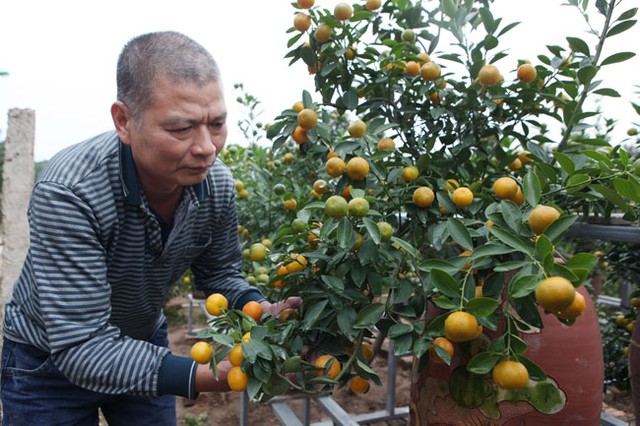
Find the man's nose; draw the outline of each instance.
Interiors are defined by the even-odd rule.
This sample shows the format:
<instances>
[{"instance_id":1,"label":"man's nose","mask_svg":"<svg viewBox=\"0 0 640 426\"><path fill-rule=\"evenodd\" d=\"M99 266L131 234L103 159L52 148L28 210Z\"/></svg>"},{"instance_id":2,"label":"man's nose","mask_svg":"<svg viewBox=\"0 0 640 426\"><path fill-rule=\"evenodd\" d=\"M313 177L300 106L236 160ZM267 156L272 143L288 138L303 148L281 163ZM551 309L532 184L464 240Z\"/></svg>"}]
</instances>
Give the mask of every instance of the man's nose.
<instances>
[{"instance_id":1,"label":"man's nose","mask_svg":"<svg viewBox=\"0 0 640 426\"><path fill-rule=\"evenodd\" d=\"M216 149L213 143L213 137L206 126L201 126L196 134L194 139L191 150L194 156L203 156L208 157L212 156L216 153Z\"/></svg>"}]
</instances>

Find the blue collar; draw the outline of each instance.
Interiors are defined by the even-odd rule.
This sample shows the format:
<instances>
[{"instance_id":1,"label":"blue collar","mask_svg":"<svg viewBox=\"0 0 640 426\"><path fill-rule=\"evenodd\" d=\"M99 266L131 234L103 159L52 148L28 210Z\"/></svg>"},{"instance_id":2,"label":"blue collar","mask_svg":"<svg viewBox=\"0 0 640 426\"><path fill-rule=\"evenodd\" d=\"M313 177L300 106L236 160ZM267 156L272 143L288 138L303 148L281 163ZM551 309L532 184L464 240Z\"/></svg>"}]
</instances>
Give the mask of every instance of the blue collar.
<instances>
[{"instance_id":1,"label":"blue collar","mask_svg":"<svg viewBox=\"0 0 640 426\"><path fill-rule=\"evenodd\" d=\"M124 193L124 199L125 203L133 205L141 205L142 203L138 182L138 178L135 164L130 146L125 144L120 141L120 152L121 180ZM209 179L207 178L201 182L188 187L199 202L202 202L204 198L211 194Z\"/></svg>"}]
</instances>

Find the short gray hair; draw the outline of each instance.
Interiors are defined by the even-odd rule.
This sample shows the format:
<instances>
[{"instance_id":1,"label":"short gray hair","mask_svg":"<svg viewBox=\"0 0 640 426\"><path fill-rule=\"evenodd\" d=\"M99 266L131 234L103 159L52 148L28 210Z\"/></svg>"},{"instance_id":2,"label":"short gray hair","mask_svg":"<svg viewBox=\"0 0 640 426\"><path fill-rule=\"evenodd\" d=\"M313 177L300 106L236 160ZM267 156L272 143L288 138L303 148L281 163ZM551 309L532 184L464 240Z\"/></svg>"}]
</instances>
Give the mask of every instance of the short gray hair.
<instances>
[{"instance_id":1,"label":"short gray hair","mask_svg":"<svg viewBox=\"0 0 640 426\"><path fill-rule=\"evenodd\" d=\"M213 81L219 81L220 77L219 69L216 62L210 53L202 46L190 38L178 32L168 31L148 33L138 36L129 41L124 47L119 57L117 67L117 99L124 103L131 112L136 125L140 125L143 111L153 102L154 88L159 78L164 77L177 84L194 83L201 87Z\"/></svg>"}]
</instances>

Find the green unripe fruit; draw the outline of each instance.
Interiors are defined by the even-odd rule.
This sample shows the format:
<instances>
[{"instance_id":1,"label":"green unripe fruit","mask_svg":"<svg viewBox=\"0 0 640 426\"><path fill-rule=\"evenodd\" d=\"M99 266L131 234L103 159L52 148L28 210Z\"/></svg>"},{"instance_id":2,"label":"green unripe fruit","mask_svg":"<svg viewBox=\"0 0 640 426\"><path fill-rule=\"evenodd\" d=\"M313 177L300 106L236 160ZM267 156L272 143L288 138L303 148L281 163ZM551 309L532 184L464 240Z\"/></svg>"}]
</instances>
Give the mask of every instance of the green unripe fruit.
<instances>
[{"instance_id":1,"label":"green unripe fruit","mask_svg":"<svg viewBox=\"0 0 640 426\"><path fill-rule=\"evenodd\" d=\"M307 224L303 219L297 218L293 220L291 225L294 230L298 232L304 231L307 226Z\"/></svg>"},{"instance_id":2,"label":"green unripe fruit","mask_svg":"<svg viewBox=\"0 0 640 426\"><path fill-rule=\"evenodd\" d=\"M369 204L367 200L361 197L357 197L352 199L348 204L348 211L351 216L355 218L361 218L367 215L369 211Z\"/></svg>"},{"instance_id":3,"label":"green unripe fruit","mask_svg":"<svg viewBox=\"0 0 640 426\"><path fill-rule=\"evenodd\" d=\"M280 183L278 184L277 184L273 187L275 195L282 195L284 194L286 189L284 185Z\"/></svg>"},{"instance_id":4,"label":"green unripe fruit","mask_svg":"<svg viewBox=\"0 0 640 426\"><path fill-rule=\"evenodd\" d=\"M405 29L402 33L401 35L402 41L410 43L412 43L416 41L416 35L414 31L410 29Z\"/></svg>"},{"instance_id":5,"label":"green unripe fruit","mask_svg":"<svg viewBox=\"0 0 640 426\"><path fill-rule=\"evenodd\" d=\"M325 213L329 216L333 218L341 218L346 216L348 212L348 204L345 198L339 195L335 195L328 198L325 203Z\"/></svg>"},{"instance_id":6,"label":"green unripe fruit","mask_svg":"<svg viewBox=\"0 0 640 426\"><path fill-rule=\"evenodd\" d=\"M377 225L379 229L381 236L381 241L384 242L388 242L391 238L392 237L394 232L393 228L389 223L385 222L378 222Z\"/></svg>"}]
</instances>

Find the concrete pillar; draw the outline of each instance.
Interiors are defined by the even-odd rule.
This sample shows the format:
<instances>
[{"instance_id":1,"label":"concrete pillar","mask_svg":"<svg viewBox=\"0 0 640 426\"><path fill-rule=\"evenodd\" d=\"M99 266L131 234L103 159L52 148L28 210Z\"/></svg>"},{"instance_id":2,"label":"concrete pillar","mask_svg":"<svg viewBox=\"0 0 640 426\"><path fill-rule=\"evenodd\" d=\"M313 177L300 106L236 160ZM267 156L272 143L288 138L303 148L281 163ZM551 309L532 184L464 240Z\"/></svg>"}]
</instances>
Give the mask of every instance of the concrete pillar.
<instances>
[{"instance_id":1,"label":"concrete pillar","mask_svg":"<svg viewBox=\"0 0 640 426\"><path fill-rule=\"evenodd\" d=\"M29 243L29 231L27 217L27 209L34 181L34 171L35 111L28 109L14 109L9 110L7 135L4 146L4 159L2 171L2 241L0 245L1 254L0 259L0 317L4 312L4 305L10 298L15 280L19 276Z\"/></svg>"}]
</instances>

